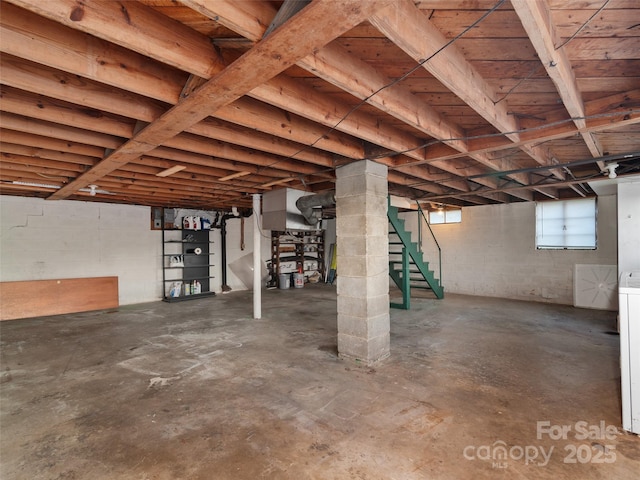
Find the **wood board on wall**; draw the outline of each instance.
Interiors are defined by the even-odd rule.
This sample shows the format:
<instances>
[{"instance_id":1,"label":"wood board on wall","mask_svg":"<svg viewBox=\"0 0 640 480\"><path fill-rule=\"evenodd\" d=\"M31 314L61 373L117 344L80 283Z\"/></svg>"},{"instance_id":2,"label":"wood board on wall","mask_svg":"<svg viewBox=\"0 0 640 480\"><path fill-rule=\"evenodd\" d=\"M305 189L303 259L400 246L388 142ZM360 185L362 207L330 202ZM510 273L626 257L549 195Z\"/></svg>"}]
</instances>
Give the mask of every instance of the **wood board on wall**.
<instances>
[{"instance_id":1,"label":"wood board on wall","mask_svg":"<svg viewBox=\"0 0 640 480\"><path fill-rule=\"evenodd\" d=\"M118 277L114 276L107 277L77 278L25 281L5 282L0 283L0 320L6 320L89 311L113 308L119 307L118 286Z\"/></svg>"}]
</instances>

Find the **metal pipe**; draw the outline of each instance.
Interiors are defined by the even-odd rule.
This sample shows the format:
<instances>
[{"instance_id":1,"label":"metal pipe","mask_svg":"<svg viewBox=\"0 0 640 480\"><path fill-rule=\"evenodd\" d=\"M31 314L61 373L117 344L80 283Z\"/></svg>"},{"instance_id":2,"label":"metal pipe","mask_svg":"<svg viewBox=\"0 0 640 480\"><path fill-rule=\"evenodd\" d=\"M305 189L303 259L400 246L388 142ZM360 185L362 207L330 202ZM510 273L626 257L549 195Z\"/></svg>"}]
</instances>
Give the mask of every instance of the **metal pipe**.
<instances>
[{"instance_id":1,"label":"metal pipe","mask_svg":"<svg viewBox=\"0 0 640 480\"><path fill-rule=\"evenodd\" d=\"M227 283L227 243L226 238L227 232L226 225L228 219L235 218L235 216L231 214L224 214L221 219L220 223L221 235L221 281L222 283L221 288L222 292L226 292L231 291L231 287Z\"/></svg>"},{"instance_id":2,"label":"metal pipe","mask_svg":"<svg viewBox=\"0 0 640 480\"><path fill-rule=\"evenodd\" d=\"M253 227L253 305L254 319L261 319L261 264L261 246L260 223L260 212L261 214L260 204L261 194L253 194L253 214L254 218Z\"/></svg>"},{"instance_id":3,"label":"metal pipe","mask_svg":"<svg viewBox=\"0 0 640 480\"><path fill-rule=\"evenodd\" d=\"M321 213L314 210L314 207L330 206L335 205L335 191L325 192L326 193L304 196L299 198L296 202L296 206L300 211L309 225L316 225L321 219Z\"/></svg>"},{"instance_id":4,"label":"metal pipe","mask_svg":"<svg viewBox=\"0 0 640 480\"><path fill-rule=\"evenodd\" d=\"M609 155L600 157L551 165L547 165L503 171L494 171L486 173L473 175L466 177L468 179L472 179L484 177L510 175L512 174L533 172L543 170L551 170L591 164L599 162L620 161L627 161L640 158L640 151L630 153Z\"/></svg>"},{"instance_id":5,"label":"metal pipe","mask_svg":"<svg viewBox=\"0 0 640 480\"><path fill-rule=\"evenodd\" d=\"M221 220L220 226L221 232L221 283L222 281L221 289L224 293L231 290L227 283L227 257L226 253L227 248L226 235L227 234L226 225L227 215L224 215Z\"/></svg>"},{"instance_id":6,"label":"metal pipe","mask_svg":"<svg viewBox=\"0 0 640 480\"><path fill-rule=\"evenodd\" d=\"M229 219L239 218L243 219L251 215L251 211L240 214L240 216L232 214L224 214L220 219L221 239L221 283L222 281L221 289L224 293L232 290L230 286L227 283L227 241L226 237L227 233L226 224Z\"/></svg>"}]
</instances>

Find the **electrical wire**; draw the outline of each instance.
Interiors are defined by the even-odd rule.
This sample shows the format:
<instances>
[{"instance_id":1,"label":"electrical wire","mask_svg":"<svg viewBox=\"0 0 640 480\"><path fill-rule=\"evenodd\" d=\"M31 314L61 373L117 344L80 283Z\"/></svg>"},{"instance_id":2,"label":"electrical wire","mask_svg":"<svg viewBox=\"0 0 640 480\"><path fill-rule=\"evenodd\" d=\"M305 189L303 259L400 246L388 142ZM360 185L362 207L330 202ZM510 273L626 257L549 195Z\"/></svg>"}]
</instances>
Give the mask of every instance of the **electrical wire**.
<instances>
[{"instance_id":1,"label":"electrical wire","mask_svg":"<svg viewBox=\"0 0 640 480\"><path fill-rule=\"evenodd\" d=\"M431 54L401 76L374 91L363 99L342 116L338 122L326 131L326 132L311 143L285 158L279 159L271 164L260 168L268 168L282 161L292 159L303 152L314 146L332 132L352 114L368 102L372 98L381 92L397 84L405 79L421 68L437 55L457 41L469 31L474 28L492 13L500 7L507 0L499 0L495 5L474 22Z\"/></svg>"},{"instance_id":2,"label":"electrical wire","mask_svg":"<svg viewBox=\"0 0 640 480\"><path fill-rule=\"evenodd\" d=\"M523 128L505 132L501 132L471 136L461 137L454 137L446 139L439 139L433 140L412 148L396 152L390 152L382 155L366 157L372 159L391 157L401 155L417 150L439 144L457 141L466 141L493 138L514 134L529 133L535 131L542 130L556 126L581 120L589 120L601 118L615 117L627 115L633 115L640 114L640 110L632 109L627 111L606 113L583 116L569 118L533 127ZM398 165L398 167L414 165L417 163L410 163L406 165ZM365 160L363 158L358 160Z\"/></svg>"},{"instance_id":3,"label":"electrical wire","mask_svg":"<svg viewBox=\"0 0 640 480\"><path fill-rule=\"evenodd\" d=\"M550 188L554 187L554 183L540 183L538 184L531 184L531 185L500 189L482 188L469 192L457 192L450 195L452 197L460 196L461 197L477 195L481 196L486 193L498 193L502 192L508 194L510 190L521 190L524 188ZM417 201L435 201L435 203L441 203L440 199L445 196L441 194L435 195L427 193L426 194L416 198ZM574 177L573 185L583 183L595 178L602 178L602 174L596 173L597 174L592 174L582 177Z\"/></svg>"},{"instance_id":4,"label":"electrical wire","mask_svg":"<svg viewBox=\"0 0 640 480\"><path fill-rule=\"evenodd\" d=\"M511 131L460 137L453 137L445 139L439 139L430 141L416 147L397 152L391 152L375 156L365 157L372 160L382 158L397 156L416 150L453 141L467 141L486 139L500 137L512 134L517 134L528 133L558 126L568 123L574 123L579 120L590 120L608 118L640 114L640 109L630 109L630 110L597 114L569 118L532 127L523 128ZM429 161L423 162L415 162L388 167L392 169L432 163ZM314 173L306 175L306 177L318 174L332 172L335 168L327 168ZM357 161L366 160L364 158L352 159L352 161ZM431 183L429 181L425 181L415 185ZM460 157L465 156L461 152ZM458 177L452 177L450 179L460 178ZM547 143L545 141L537 144ZM556 168L552 166L548 168ZM437 162L437 159L432 160Z\"/></svg>"},{"instance_id":5,"label":"electrical wire","mask_svg":"<svg viewBox=\"0 0 640 480\"><path fill-rule=\"evenodd\" d=\"M539 64L534 68L524 77L519 80L512 88L507 91L507 93L497 100L492 103L495 105L505 100L518 88L526 81L533 77L542 67L542 64Z\"/></svg>"},{"instance_id":6,"label":"electrical wire","mask_svg":"<svg viewBox=\"0 0 640 480\"><path fill-rule=\"evenodd\" d=\"M293 159L301 153L310 149L332 132L352 114L381 92L399 83L421 68L437 55L457 41L469 31L474 28L502 5L507 0L499 0L494 6L461 32L444 44L428 57L422 60L408 71L401 76L374 91L363 99L342 116L340 120L310 144L305 146L289 156L279 159L274 162L258 169L269 168L283 161ZM359 161L367 158L372 160L402 155L432 146L457 141L466 141L501 137L512 134L519 134L542 130L567 123L572 123L579 120L588 120L626 115L634 115L640 113L640 110L633 110L628 111L590 115L565 119L534 127L523 128L507 132L441 139L435 139L405 150L360 158L352 161ZM562 48L576 37L608 4L611 0L606 0L604 4L570 37L555 50ZM523 78L502 97L493 103L496 104L503 101L523 83L535 75L542 65L538 64L527 76ZM309 175L298 175L304 185L304 177L333 171L335 168L327 168ZM398 165L397 167L416 165L416 163L410 163L406 165Z\"/></svg>"},{"instance_id":7,"label":"electrical wire","mask_svg":"<svg viewBox=\"0 0 640 480\"><path fill-rule=\"evenodd\" d=\"M556 51L565 46L575 38L599 13L609 4L610 0L606 0L602 6L585 22L583 24L579 29L564 42L560 45L554 48Z\"/></svg>"},{"instance_id":8,"label":"electrical wire","mask_svg":"<svg viewBox=\"0 0 640 480\"><path fill-rule=\"evenodd\" d=\"M575 38L591 21L594 18L606 7L610 0L606 0L604 4L585 22L578 28L574 34L570 36L567 40L560 45L556 47L554 47L556 51L565 46ZM533 69L531 71L528 75L524 77L503 96L493 103L495 105L505 100L509 96L526 81L535 75L540 69L543 65L539 64Z\"/></svg>"}]
</instances>

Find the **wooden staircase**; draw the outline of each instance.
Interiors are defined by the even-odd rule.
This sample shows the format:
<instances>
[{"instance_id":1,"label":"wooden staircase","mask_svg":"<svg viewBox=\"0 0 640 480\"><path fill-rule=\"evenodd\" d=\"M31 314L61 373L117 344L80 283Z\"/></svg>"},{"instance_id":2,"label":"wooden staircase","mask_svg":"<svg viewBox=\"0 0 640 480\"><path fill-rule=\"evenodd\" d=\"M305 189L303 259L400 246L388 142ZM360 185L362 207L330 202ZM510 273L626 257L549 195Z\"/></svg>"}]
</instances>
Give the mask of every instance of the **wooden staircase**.
<instances>
[{"instance_id":1,"label":"wooden staircase","mask_svg":"<svg viewBox=\"0 0 640 480\"><path fill-rule=\"evenodd\" d=\"M435 275L433 270L429 269L429 262L425 261L417 243L411 241L411 233L405 229L405 220L398 218L398 208L388 204L389 233L389 274L402 293L403 303L391 303L391 308L410 309L410 294L412 288L431 290L437 299L442 299L444 295L444 289Z\"/></svg>"}]
</instances>

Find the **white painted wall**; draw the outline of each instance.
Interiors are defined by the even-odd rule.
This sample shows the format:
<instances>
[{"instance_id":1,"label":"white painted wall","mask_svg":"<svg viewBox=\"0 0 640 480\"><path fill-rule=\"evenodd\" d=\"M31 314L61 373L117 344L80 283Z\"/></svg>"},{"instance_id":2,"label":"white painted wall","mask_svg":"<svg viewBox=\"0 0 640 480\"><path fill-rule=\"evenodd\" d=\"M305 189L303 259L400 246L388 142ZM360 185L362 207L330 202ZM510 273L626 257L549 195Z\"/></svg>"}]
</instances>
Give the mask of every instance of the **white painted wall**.
<instances>
[{"instance_id":1,"label":"white painted wall","mask_svg":"<svg viewBox=\"0 0 640 480\"><path fill-rule=\"evenodd\" d=\"M618 183L618 253L619 273L626 271L640 271L640 182L635 182L631 183Z\"/></svg>"},{"instance_id":2,"label":"white painted wall","mask_svg":"<svg viewBox=\"0 0 640 480\"><path fill-rule=\"evenodd\" d=\"M119 276L119 300L121 305L158 300L161 294L162 272L159 267L161 252L161 232L150 230L150 209L146 207L75 201L49 201L35 198L0 196L0 281L9 281L108 276Z\"/></svg>"},{"instance_id":3,"label":"white painted wall","mask_svg":"<svg viewBox=\"0 0 640 480\"><path fill-rule=\"evenodd\" d=\"M436 225L431 226L442 248L443 278L445 292L526 300L573 305L573 274L575 264L615 265L617 261L617 220L615 196L598 197L598 250L536 250L535 245L535 202L479 206L463 208L461 223ZM407 225L413 232L417 232L417 214L403 214Z\"/></svg>"},{"instance_id":4,"label":"white painted wall","mask_svg":"<svg viewBox=\"0 0 640 480\"><path fill-rule=\"evenodd\" d=\"M244 249L242 249L241 240L242 223L240 218L231 219L227 221L227 283L234 291L239 290L252 289L253 263L253 225L254 221L253 216L244 219ZM265 265L271 254L271 230L261 230L261 252L262 264ZM220 249L220 231L216 230L213 234L215 239L217 258L216 260L219 264L220 259L219 255ZM215 280L216 291L220 291L221 285L221 269ZM266 278L267 271L265 266L262 273L262 277ZM234 270L240 274L234 273Z\"/></svg>"},{"instance_id":5,"label":"white painted wall","mask_svg":"<svg viewBox=\"0 0 640 480\"><path fill-rule=\"evenodd\" d=\"M119 280L119 303L123 305L161 300L163 294L162 275L162 232L150 229L150 207L73 201L49 201L37 198L0 196L0 281L12 281L105 276L117 276ZM241 219L230 219L227 224L227 262L231 263L253 252L252 217L245 220L245 249L241 250ZM217 293L221 293L221 255L220 230L211 230L213 258L214 265L212 287ZM270 232L265 230L260 249L265 262L270 256ZM228 284L235 290L246 289L245 284L228 268Z\"/></svg>"}]
</instances>

